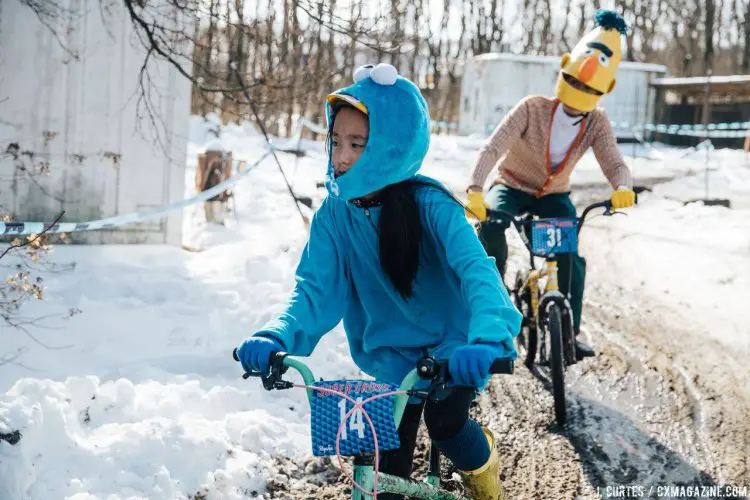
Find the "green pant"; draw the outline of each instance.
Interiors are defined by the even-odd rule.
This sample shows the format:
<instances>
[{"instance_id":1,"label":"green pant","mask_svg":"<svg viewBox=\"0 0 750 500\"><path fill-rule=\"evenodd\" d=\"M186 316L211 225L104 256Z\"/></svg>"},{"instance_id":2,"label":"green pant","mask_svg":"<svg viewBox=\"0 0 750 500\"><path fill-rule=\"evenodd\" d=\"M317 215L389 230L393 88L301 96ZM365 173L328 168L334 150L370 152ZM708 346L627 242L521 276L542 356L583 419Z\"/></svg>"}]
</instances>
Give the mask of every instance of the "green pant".
<instances>
[{"instance_id":1,"label":"green pant","mask_svg":"<svg viewBox=\"0 0 750 500\"><path fill-rule=\"evenodd\" d=\"M577 214L575 207L571 201L568 193L558 194L551 194L538 198L522 191L500 184L492 187L484 198L491 209L500 209L516 215L526 212L533 213L541 218L564 217L575 218ZM575 332L579 330L581 319L586 266L586 260L577 254L559 254L558 259L558 276L560 291L567 296L573 311ZM501 274L504 275L508 252L508 247L505 234L510 225L510 220L502 223L482 223L480 230L480 238L488 254L496 259L496 263Z\"/></svg>"}]
</instances>

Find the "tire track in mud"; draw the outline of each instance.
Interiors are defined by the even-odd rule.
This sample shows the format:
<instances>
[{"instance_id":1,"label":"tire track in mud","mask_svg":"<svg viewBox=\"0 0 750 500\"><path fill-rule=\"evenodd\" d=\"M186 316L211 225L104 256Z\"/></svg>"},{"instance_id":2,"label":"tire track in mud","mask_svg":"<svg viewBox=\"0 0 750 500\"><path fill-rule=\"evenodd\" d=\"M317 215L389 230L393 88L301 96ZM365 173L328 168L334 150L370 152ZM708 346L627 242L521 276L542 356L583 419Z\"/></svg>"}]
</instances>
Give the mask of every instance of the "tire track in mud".
<instances>
[{"instance_id":1,"label":"tire track in mud","mask_svg":"<svg viewBox=\"0 0 750 500\"><path fill-rule=\"evenodd\" d=\"M480 399L481 408L477 419L484 422L496 433L501 454L501 477L511 498L548 498L571 499L586 491L586 484L580 471L579 458L567 439L554 422L553 401L548 386L521 363L512 377L498 377Z\"/></svg>"},{"instance_id":2,"label":"tire track in mud","mask_svg":"<svg viewBox=\"0 0 750 500\"><path fill-rule=\"evenodd\" d=\"M692 421L684 419L680 422L692 432L692 449L686 451L687 460L696 465L713 483L750 486L750 368L747 363L749 354L730 340L724 342L720 332L706 332L694 321L699 312L688 304L669 302L666 296L650 296L644 282L628 289L622 285L619 277L633 271L619 265L613 229L603 224L604 237L597 238L593 272L598 276L610 276L609 284L599 281L587 286L587 297L641 297L641 300L603 300L604 303L594 303L584 312L584 316L599 324L601 334L609 339L615 338L668 383L670 390L684 394L682 411L689 410ZM742 320L738 315L737 324Z\"/></svg>"}]
</instances>

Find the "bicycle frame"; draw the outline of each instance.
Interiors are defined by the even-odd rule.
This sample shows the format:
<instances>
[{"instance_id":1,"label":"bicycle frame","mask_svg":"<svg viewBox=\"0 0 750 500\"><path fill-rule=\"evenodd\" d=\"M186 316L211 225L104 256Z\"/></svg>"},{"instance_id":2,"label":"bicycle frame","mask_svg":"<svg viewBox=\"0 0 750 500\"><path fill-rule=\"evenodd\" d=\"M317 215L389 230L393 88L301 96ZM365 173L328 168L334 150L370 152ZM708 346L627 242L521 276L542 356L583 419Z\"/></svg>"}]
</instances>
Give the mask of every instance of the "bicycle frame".
<instances>
[{"instance_id":1,"label":"bicycle frame","mask_svg":"<svg viewBox=\"0 0 750 500\"><path fill-rule=\"evenodd\" d=\"M534 307L537 305L539 288L538 282L544 278L548 279L542 291L544 293L555 290L559 290L557 274L558 270L557 265L556 258L551 258L546 261L545 266L541 269L531 269L528 276L518 291L520 293L527 289L531 292Z\"/></svg>"},{"instance_id":2,"label":"bicycle frame","mask_svg":"<svg viewBox=\"0 0 750 500\"><path fill-rule=\"evenodd\" d=\"M563 426L566 421L566 409L564 379L564 372L566 367L576 363L578 358L575 340L573 313L569 300L560 290L558 279L558 253L549 252L565 249L562 253L570 254L577 251L576 246L562 246L555 242L554 233L551 244L541 251L534 240L535 234L533 224L535 217L529 214L519 216L500 209L487 209L488 221L502 224L513 223L530 256L529 270L520 272L510 290L519 308L524 310L525 321L529 328L528 336L525 340L526 354L525 363L531 370L539 355L542 363L549 361L550 374L556 421ZM605 208L604 215L612 215L619 212L613 211L611 201L602 201L587 206L580 217L576 218L575 235L579 234L589 212L597 208ZM536 269L535 257L545 257L545 265L540 269ZM543 291L540 294L539 279L547 278ZM571 268L567 290L570 294L573 273ZM547 340L549 340L549 358L547 354Z\"/></svg>"},{"instance_id":3,"label":"bicycle frame","mask_svg":"<svg viewBox=\"0 0 750 500\"><path fill-rule=\"evenodd\" d=\"M555 257L551 257L546 260L544 267L540 269L531 268L523 283L515 293L521 297L528 289L530 301L530 313L527 317L529 328L529 337L526 341L526 347L531 350L527 353L527 367L531 359L536 360L537 355L544 357L546 353L546 338L543 334L540 340L536 331L545 329L547 304L556 302L562 311L567 313L568 317L572 317L572 313L565 298L559 290L557 262ZM540 293L539 282L542 278L548 278ZM533 353L531 358L529 352ZM536 344L541 341L541 345Z\"/></svg>"},{"instance_id":4,"label":"bicycle frame","mask_svg":"<svg viewBox=\"0 0 750 500\"><path fill-rule=\"evenodd\" d=\"M519 289L514 291L521 296L527 288L530 292L531 306L532 315L528 319L531 327L536 328L543 322L546 305L551 302L557 302L562 310L572 317L572 313L566 299L560 291L558 280L558 267L557 262L558 256L554 254L547 256L544 266L540 270L536 268L534 259L539 256L534 254L529 237L525 230L525 224L529 223L532 219L526 219L502 210L488 210L488 215L494 220L506 219L514 225L521 239L529 252L530 258L529 266L530 270ZM577 223L576 232L579 235L588 214L594 209L599 208L605 208L605 214L611 214L611 204L608 200L589 205L585 208ZM542 278L547 278L544 288L540 294L539 283Z\"/></svg>"},{"instance_id":5,"label":"bicycle frame","mask_svg":"<svg viewBox=\"0 0 750 500\"><path fill-rule=\"evenodd\" d=\"M439 467L433 471L432 462L427 476L423 482L411 479L407 479L385 473L378 472L378 494L383 493L403 494L411 497L432 500L469 500L471 499L440 489ZM354 456L353 478L355 482L368 491L372 491L375 484L374 457L370 455ZM282 363L285 368L293 368L300 374L306 386L312 386L316 380L310 368L299 360L285 356ZM408 394L394 396L393 413L397 428L400 422L409 399ZM398 391L410 391L420 379L416 368L410 371L403 380ZM352 500L363 500L373 495L364 493L356 488L352 488ZM284 381L284 385L278 386L267 386L264 379L264 388L290 388L289 382ZM312 401L312 390L307 388L308 400Z\"/></svg>"}]
</instances>

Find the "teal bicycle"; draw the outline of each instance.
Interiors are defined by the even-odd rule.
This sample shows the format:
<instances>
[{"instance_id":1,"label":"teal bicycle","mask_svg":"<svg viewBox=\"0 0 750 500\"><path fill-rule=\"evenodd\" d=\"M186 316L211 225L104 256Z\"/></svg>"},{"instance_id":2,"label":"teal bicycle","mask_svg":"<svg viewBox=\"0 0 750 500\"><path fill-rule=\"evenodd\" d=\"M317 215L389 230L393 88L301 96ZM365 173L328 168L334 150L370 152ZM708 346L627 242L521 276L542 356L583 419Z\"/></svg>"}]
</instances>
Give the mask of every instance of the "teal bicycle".
<instances>
[{"instance_id":1,"label":"teal bicycle","mask_svg":"<svg viewBox=\"0 0 750 500\"><path fill-rule=\"evenodd\" d=\"M426 353L403 380L400 386L369 380L317 381L308 366L282 352L271 354L269 374L265 375L255 372L244 372L243 378L260 377L265 390L283 390L296 387L306 389L311 408L311 430L313 454L317 456L337 456L340 468L353 483L351 500L362 500L383 493L401 494L416 499L439 500L472 500L461 495L441 488L440 467L440 454L437 447L431 442L428 458L429 470L422 481L378 472L380 451L400 447L397 430L409 398L414 397L426 400L441 400L460 386L447 386L450 379L447 360L438 360ZM507 358L497 358L490 368L490 374L513 374L514 360ZM303 384L295 384L282 378L290 367L302 376ZM342 456L353 456L353 472L350 476L343 468ZM235 361L239 361L235 348L233 355Z\"/></svg>"}]
</instances>

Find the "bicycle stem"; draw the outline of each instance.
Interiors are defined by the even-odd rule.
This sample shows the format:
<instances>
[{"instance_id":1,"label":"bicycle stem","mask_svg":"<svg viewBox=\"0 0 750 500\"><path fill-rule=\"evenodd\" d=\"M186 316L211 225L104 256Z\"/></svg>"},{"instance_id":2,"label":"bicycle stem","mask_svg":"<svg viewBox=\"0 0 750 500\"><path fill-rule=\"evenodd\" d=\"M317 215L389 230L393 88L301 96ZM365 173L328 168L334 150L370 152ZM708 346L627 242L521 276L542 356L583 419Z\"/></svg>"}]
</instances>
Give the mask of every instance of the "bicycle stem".
<instances>
[{"instance_id":1,"label":"bicycle stem","mask_svg":"<svg viewBox=\"0 0 750 500\"><path fill-rule=\"evenodd\" d=\"M401 395L395 396L393 410L395 421L400 424L404 411L409 399L408 393ZM417 370L413 368L403 380L398 390L399 391L407 392L413 388L420 379Z\"/></svg>"}]
</instances>

